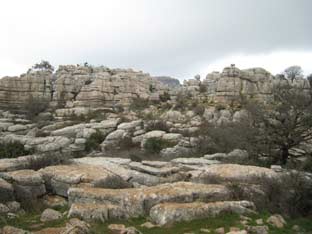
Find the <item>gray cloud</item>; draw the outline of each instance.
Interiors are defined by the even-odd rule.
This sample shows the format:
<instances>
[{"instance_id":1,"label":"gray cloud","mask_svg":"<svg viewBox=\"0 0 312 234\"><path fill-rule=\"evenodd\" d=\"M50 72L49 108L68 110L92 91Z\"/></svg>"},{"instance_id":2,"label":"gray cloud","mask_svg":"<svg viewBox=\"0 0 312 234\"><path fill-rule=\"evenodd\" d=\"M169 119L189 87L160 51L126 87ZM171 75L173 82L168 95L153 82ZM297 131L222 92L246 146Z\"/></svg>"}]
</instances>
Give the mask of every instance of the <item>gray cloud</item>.
<instances>
[{"instance_id":1,"label":"gray cloud","mask_svg":"<svg viewBox=\"0 0 312 234\"><path fill-rule=\"evenodd\" d=\"M202 68L224 57L237 53L251 54L266 53L277 51L312 51L312 15L309 11L312 7L312 1L308 0L163 0L136 0L130 1L126 0L52 1L45 1L39 4L37 0L21 1L13 0L6 3L1 3L0 14L0 28L2 32L0 39L0 62L8 60L11 67L6 70L13 72L31 65L41 59L48 59L53 65L88 62L97 65L101 64L113 67L132 67L146 71L156 75L169 75L181 78L186 78L197 73ZM0 74L5 76L6 68L2 68Z\"/></svg>"}]
</instances>

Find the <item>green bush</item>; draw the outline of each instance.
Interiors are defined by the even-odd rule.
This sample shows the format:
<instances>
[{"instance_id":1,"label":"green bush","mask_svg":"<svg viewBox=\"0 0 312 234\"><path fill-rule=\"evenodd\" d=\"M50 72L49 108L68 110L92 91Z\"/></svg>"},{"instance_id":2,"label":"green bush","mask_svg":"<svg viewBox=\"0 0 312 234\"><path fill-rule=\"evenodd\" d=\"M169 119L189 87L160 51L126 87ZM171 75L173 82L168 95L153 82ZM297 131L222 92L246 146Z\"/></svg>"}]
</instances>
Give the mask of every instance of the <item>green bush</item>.
<instances>
[{"instance_id":1,"label":"green bush","mask_svg":"<svg viewBox=\"0 0 312 234\"><path fill-rule=\"evenodd\" d=\"M153 121L148 121L147 124L146 128L145 128L147 132L155 130L160 130L168 132L169 131L169 127L165 121L159 120L151 120Z\"/></svg>"},{"instance_id":2,"label":"green bush","mask_svg":"<svg viewBox=\"0 0 312 234\"><path fill-rule=\"evenodd\" d=\"M165 102L169 100L171 100L170 94L167 92L165 92L159 96L161 102Z\"/></svg>"},{"instance_id":3,"label":"green bush","mask_svg":"<svg viewBox=\"0 0 312 234\"><path fill-rule=\"evenodd\" d=\"M193 111L196 115L202 116L204 114L205 110L205 106L204 106L200 104L194 104Z\"/></svg>"},{"instance_id":4,"label":"green bush","mask_svg":"<svg viewBox=\"0 0 312 234\"><path fill-rule=\"evenodd\" d=\"M144 109L149 107L150 103L148 99L146 99L138 97L133 99L131 104L130 105L130 109L134 111L140 110L144 110Z\"/></svg>"},{"instance_id":5,"label":"green bush","mask_svg":"<svg viewBox=\"0 0 312 234\"><path fill-rule=\"evenodd\" d=\"M100 145L105 139L105 137L103 133L99 131L97 131L91 135L87 140L85 144L85 148L86 152L91 152L93 150L98 150L100 149Z\"/></svg>"},{"instance_id":6,"label":"green bush","mask_svg":"<svg viewBox=\"0 0 312 234\"><path fill-rule=\"evenodd\" d=\"M207 86L202 84L200 84L199 89L200 93L206 93L207 91Z\"/></svg>"},{"instance_id":7,"label":"green bush","mask_svg":"<svg viewBox=\"0 0 312 234\"><path fill-rule=\"evenodd\" d=\"M48 108L49 104L49 100L44 98L34 98L30 96L23 107L24 110L25 108L26 113L26 117L30 120L34 120L40 113L45 111Z\"/></svg>"},{"instance_id":8,"label":"green bush","mask_svg":"<svg viewBox=\"0 0 312 234\"><path fill-rule=\"evenodd\" d=\"M25 150L24 145L19 142L11 142L9 143L0 143L0 158L15 158L21 156L27 155L31 153L30 151Z\"/></svg>"},{"instance_id":9,"label":"green bush","mask_svg":"<svg viewBox=\"0 0 312 234\"><path fill-rule=\"evenodd\" d=\"M147 139L144 145L144 148L147 152L155 154L160 152L162 149L171 147L175 145L175 144L172 143L167 141L160 138L151 138Z\"/></svg>"}]
</instances>

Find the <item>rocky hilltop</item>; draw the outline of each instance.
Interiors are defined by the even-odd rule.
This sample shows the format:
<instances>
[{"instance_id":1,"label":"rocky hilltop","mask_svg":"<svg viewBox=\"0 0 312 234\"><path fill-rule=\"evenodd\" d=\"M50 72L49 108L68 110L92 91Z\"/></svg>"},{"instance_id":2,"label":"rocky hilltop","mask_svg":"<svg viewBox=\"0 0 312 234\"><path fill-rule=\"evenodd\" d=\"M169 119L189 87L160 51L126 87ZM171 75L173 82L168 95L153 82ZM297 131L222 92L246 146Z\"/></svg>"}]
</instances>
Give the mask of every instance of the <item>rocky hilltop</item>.
<instances>
[{"instance_id":1,"label":"rocky hilltop","mask_svg":"<svg viewBox=\"0 0 312 234\"><path fill-rule=\"evenodd\" d=\"M143 233L224 233L230 234L309 233L309 226L299 226L292 220L288 219L291 215L310 214L311 210L312 174L306 170L312 150L311 142L307 141L290 149L294 156L288 166L275 165L271 153L264 151L272 138L265 138L263 152L249 150L250 145L256 144L255 122L248 122L250 112L238 103L243 99L258 100L260 104L271 100L275 86L288 83L291 90L298 86L303 93L310 93L309 81L299 77L291 81L279 76L274 76L261 68L241 70L233 66L225 68L221 73L215 71L202 80L198 77L185 81L183 85L171 88L145 73L126 69L110 69L105 67L75 66L59 66L56 72L45 70L31 70L19 77L5 77L0 80L0 233L53 233L57 234L120 233L128 234ZM237 141L244 133L253 144L245 145ZM232 132L233 126L238 126L239 132ZM111 223L117 220L128 225ZM231 135L230 141L226 141L227 134ZM252 128L244 128L246 122ZM271 214L262 212L267 209ZM226 126L232 131L226 132Z\"/></svg>"},{"instance_id":2,"label":"rocky hilltop","mask_svg":"<svg viewBox=\"0 0 312 234\"><path fill-rule=\"evenodd\" d=\"M202 81L197 78L184 81L184 86L178 87L178 80L166 77L151 77L148 73L138 72L131 69L111 69L104 67L97 67L68 65L59 67L55 73L46 70L36 71L31 70L19 77L3 77L0 81L0 107L3 109L22 108L25 103L31 99L48 102L53 106L58 108L65 107L87 107L92 108L122 106L129 106L134 97L158 101L165 91L174 97L180 92L190 92L192 96L208 99L213 102L227 104L243 96L264 100L271 95L273 86L285 81L279 77L275 77L265 70L261 68L256 68L241 70L234 66L225 68L221 73L215 72L208 74L206 78ZM303 87L305 90L310 88L309 82L305 79L297 78L293 85ZM173 90L170 88L177 87Z\"/></svg>"},{"instance_id":3,"label":"rocky hilltop","mask_svg":"<svg viewBox=\"0 0 312 234\"><path fill-rule=\"evenodd\" d=\"M129 105L133 98L145 98L159 100L159 95L167 89L159 82L146 73L134 71L130 69L111 69L104 67L95 67L67 65L69 66L59 66L58 70L54 73L47 71L30 71L18 77L5 77L0 80L0 107L5 108L20 107L31 98L49 101L52 105L61 107L68 105L78 107L110 107L116 105L120 105L124 106Z\"/></svg>"}]
</instances>

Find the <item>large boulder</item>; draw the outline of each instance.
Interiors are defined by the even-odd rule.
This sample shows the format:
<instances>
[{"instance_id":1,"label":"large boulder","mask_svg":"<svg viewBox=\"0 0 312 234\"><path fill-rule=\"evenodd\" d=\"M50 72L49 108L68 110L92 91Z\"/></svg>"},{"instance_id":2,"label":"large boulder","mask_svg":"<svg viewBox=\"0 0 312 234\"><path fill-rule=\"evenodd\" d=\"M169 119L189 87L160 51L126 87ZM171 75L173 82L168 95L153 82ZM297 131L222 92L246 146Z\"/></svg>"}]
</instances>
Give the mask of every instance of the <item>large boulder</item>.
<instances>
[{"instance_id":1,"label":"large boulder","mask_svg":"<svg viewBox=\"0 0 312 234\"><path fill-rule=\"evenodd\" d=\"M244 201L225 201L221 202L205 203L200 202L192 203L165 203L159 204L153 207L150 211L150 216L153 222L159 225L165 225L183 221L189 221L202 218L215 217L221 214L230 213L234 213L243 215L246 214L251 214L255 213L255 207L252 202Z\"/></svg>"},{"instance_id":2,"label":"large boulder","mask_svg":"<svg viewBox=\"0 0 312 234\"><path fill-rule=\"evenodd\" d=\"M6 181L0 178L0 203L3 202L14 200L14 190L12 185Z\"/></svg>"},{"instance_id":3,"label":"large boulder","mask_svg":"<svg viewBox=\"0 0 312 234\"><path fill-rule=\"evenodd\" d=\"M16 171L10 172L4 174L7 180L11 182L14 188L14 192L16 196L17 199L23 201L33 200L38 198L46 193L46 191L43 178L42 178L41 174L33 170L20 170Z\"/></svg>"},{"instance_id":4,"label":"large boulder","mask_svg":"<svg viewBox=\"0 0 312 234\"><path fill-rule=\"evenodd\" d=\"M51 166L44 168L39 171L43 178L44 178L47 189L58 195L62 196L67 197L67 192L70 187L75 187L84 186L115 188L122 188L131 186L119 176L116 172L108 170L102 167L94 166L79 164L74 164L72 165L63 165Z\"/></svg>"}]
</instances>

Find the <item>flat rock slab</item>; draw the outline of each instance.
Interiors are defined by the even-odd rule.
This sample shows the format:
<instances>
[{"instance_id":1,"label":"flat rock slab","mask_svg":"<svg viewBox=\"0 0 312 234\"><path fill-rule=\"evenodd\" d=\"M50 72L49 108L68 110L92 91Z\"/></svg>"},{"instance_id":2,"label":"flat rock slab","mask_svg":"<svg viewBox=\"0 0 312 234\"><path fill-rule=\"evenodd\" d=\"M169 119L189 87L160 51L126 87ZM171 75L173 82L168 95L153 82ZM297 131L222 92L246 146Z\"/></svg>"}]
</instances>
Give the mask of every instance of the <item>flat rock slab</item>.
<instances>
[{"instance_id":1,"label":"flat rock slab","mask_svg":"<svg viewBox=\"0 0 312 234\"><path fill-rule=\"evenodd\" d=\"M209 160L202 158L177 158L172 160L171 161L171 162L181 164L191 165L204 164L208 165L215 164L219 164L220 162L216 160Z\"/></svg>"},{"instance_id":2,"label":"flat rock slab","mask_svg":"<svg viewBox=\"0 0 312 234\"><path fill-rule=\"evenodd\" d=\"M131 160L129 159L116 158L96 157L84 157L86 158L74 159L72 161L73 163L78 164L95 166L102 167L109 171L116 173L117 172L119 176L125 180L130 182L134 184L149 186L154 186L163 183L174 182L179 181L184 179L177 174L172 175L174 176L161 177L143 172L143 170L139 171L133 170L129 167ZM157 168L153 170L157 171Z\"/></svg>"},{"instance_id":3,"label":"flat rock slab","mask_svg":"<svg viewBox=\"0 0 312 234\"><path fill-rule=\"evenodd\" d=\"M141 163L144 165L153 167L157 168L161 168L166 166L170 164L170 163L163 161L142 161Z\"/></svg>"},{"instance_id":4,"label":"flat rock slab","mask_svg":"<svg viewBox=\"0 0 312 234\"><path fill-rule=\"evenodd\" d=\"M55 193L55 194L67 197L67 191L70 187L75 186L82 187L86 186L87 187L106 187L111 188L111 186L114 186L114 182L119 185L121 185L123 180L120 176L102 167L90 165L76 164L70 165L64 165L52 166L44 168L39 171L43 177L45 181L47 188Z\"/></svg>"},{"instance_id":5,"label":"flat rock slab","mask_svg":"<svg viewBox=\"0 0 312 234\"><path fill-rule=\"evenodd\" d=\"M141 172L153 175L160 176L165 176L173 174L178 172L181 169L178 167L170 167L156 168L151 166L143 165L142 163L136 162L131 162L129 165L130 168Z\"/></svg>"},{"instance_id":6,"label":"flat rock slab","mask_svg":"<svg viewBox=\"0 0 312 234\"><path fill-rule=\"evenodd\" d=\"M194 171L189 173L192 175L192 181L194 182L207 183L211 183L211 179L213 181L217 180L222 181L232 181L244 183L251 183L255 182L255 179L260 178L275 178L279 175L274 171L270 169L262 167L233 164L220 164L218 165L211 165L206 167L201 171Z\"/></svg>"},{"instance_id":7,"label":"flat rock slab","mask_svg":"<svg viewBox=\"0 0 312 234\"><path fill-rule=\"evenodd\" d=\"M244 215L245 214L251 214L255 213L255 207L253 203L248 201L221 201L223 202L201 203L203 202L187 203L165 203L159 204L155 206L150 210L150 214L151 220L155 223L159 225L165 225L183 221L190 221L196 219L214 217L221 214L226 213L235 213Z\"/></svg>"},{"instance_id":8,"label":"flat rock slab","mask_svg":"<svg viewBox=\"0 0 312 234\"><path fill-rule=\"evenodd\" d=\"M68 192L69 201L70 203L103 204L112 204L121 207L126 217L136 217L148 214L151 207L163 202L193 202L198 200L205 201L217 201L229 199L229 191L224 185L211 185L197 184L186 182L177 182L177 183L157 185L157 186L141 188L119 189L86 188L70 188Z\"/></svg>"}]
</instances>

